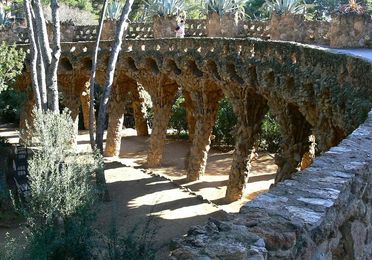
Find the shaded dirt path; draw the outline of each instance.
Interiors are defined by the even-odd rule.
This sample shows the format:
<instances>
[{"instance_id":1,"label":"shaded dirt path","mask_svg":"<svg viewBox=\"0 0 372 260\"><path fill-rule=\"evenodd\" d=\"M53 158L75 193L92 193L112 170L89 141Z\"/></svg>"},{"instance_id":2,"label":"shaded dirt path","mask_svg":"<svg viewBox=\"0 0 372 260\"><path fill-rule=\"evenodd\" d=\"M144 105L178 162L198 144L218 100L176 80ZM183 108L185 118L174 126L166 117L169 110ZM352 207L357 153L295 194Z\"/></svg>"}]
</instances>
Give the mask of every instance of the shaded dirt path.
<instances>
[{"instance_id":1,"label":"shaded dirt path","mask_svg":"<svg viewBox=\"0 0 372 260\"><path fill-rule=\"evenodd\" d=\"M111 198L110 202L99 205L99 211L97 215L96 227L106 235L114 225L120 234L125 234L134 229L141 235L146 228L145 234L152 240L152 245L158 250L157 259L166 259L169 250L168 245L171 239L184 235L191 226L205 223L209 217L222 218L226 215L225 211L230 212L238 212L241 205L253 198L259 193L268 189L273 180L275 169L272 157L268 154L262 154L253 164L251 177L248 186L248 192L241 201L229 204L225 203L223 199L225 193L229 169L232 158L232 152L223 153L212 149L209 154L206 174L197 181L190 183L185 183L184 159L189 147L189 143L185 141L173 140L167 140L162 168L149 169L145 170L146 148L150 137L137 137L133 129L125 129L123 135L120 158L106 158L105 163L106 170L105 174ZM89 150L89 137L86 131L81 131L78 138L78 150L83 151ZM16 129L0 129L0 136L9 136L14 143L18 142ZM6 232L11 230L0 229L0 244Z\"/></svg>"}]
</instances>

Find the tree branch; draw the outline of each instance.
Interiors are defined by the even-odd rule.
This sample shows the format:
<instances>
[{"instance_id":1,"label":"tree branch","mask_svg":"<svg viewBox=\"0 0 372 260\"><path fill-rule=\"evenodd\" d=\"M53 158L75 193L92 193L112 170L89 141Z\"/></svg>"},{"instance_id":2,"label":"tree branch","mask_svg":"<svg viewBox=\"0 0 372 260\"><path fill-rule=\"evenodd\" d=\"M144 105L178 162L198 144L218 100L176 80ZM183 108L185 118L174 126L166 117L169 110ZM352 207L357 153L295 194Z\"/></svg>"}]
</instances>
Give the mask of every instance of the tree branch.
<instances>
[{"instance_id":1,"label":"tree branch","mask_svg":"<svg viewBox=\"0 0 372 260\"><path fill-rule=\"evenodd\" d=\"M94 54L92 64L91 76L90 81L90 90L89 111L89 129L90 141L92 150L96 149L95 148L94 127L94 117L95 119L94 110L94 90L96 74L97 61L98 57L99 45L102 32L106 13L108 2L108 0L105 0L104 3L103 7L101 11L100 18L99 27L96 41Z\"/></svg>"},{"instance_id":2,"label":"tree branch","mask_svg":"<svg viewBox=\"0 0 372 260\"><path fill-rule=\"evenodd\" d=\"M134 0L127 0L123 9L118 26L116 31L115 40L111 53L107 69L105 86L104 87L104 92L102 96L99 111L97 123L97 127L96 138L97 147L103 155L103 143L104 123L105 125L107 107L111 92L117 62L119 53L121 49L122 41L124 34L126 31L128 26L127 21L132 5Z\"/></svg>"}]
</instances>

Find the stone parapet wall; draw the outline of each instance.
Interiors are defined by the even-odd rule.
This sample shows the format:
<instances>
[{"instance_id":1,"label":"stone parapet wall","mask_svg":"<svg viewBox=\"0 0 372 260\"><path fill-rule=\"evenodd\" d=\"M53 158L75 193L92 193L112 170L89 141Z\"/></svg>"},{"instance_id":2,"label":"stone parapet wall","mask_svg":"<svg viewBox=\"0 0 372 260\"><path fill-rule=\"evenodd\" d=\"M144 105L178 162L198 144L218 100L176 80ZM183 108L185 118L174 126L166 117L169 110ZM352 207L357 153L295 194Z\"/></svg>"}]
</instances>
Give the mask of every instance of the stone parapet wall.
<instances>
[{"instance_id":1,"label":"stone parapet wall","mask_svg":"<svg viewBox=\"0 0 372 260\"><path fill-rule=\"evenodd\" d=\"M357 129L337 146L315 159L311 167L294 175L291 179L278 184L268 192L262 194L252 201L244 206L238 214L232 214L223 220L211 219L206 225L192 227L185 238L174 241L170 259L321 259L372 259L372 253L372 110L367 120Z\"/></svg>"},{"instance_id":2,"label":"stone parapet wall","mask_svg":"<svg viewBox=\"0 0 372 260\"><path fill-rule=\"evenodd\" d=\"M371 16L367 15L359 15L351 13L352 14L339 14L332 17L329 35L330 41L330 46L337 48L360 47L364 47L367 45L367 41L372 40L372 23Z\"/></svg>"},{"instance_id":3,"label":"stone parapet wall","mask_svg":"<svg viewBox=\"0 0 372 260\"><path fill-rule=\"evenodd\" d=\"M240 20L238 24L236 37L240 38L247 37L255 37L265 39L291 40L304 43L326 45L330 45L330 41L335 47L345 45L345 36L339 37L339 33L336 29L331 30L331 23L326 21L302 21L300 27L292 25L288 28L288 21L283 25L277 27L278 21L272 21L268 20L264 21ZM96 39L97 29L95 25L82 25L61 24L62 34L62 42L69 42L92 41ZM28 33L26 28L22 27L14 28L0 28L0 40L10 43L28 43ZM185 37L208 37L207 24L207 20L203 19L197 19L195 20L187 20L185 26ZM153 38L153 31L151 23L131 23L128 28L127 39ZM367 19L363 27L364 40L358 45L367 48L372 40L372 22ZM103 33L102 40L112 40L114 36L116 26L114 21L106 22ZM349 32L351 38L354 37L355 32L349 29L342 32ZM296 30L293 28L299 28Z\"/></svg>"}]
</instances>

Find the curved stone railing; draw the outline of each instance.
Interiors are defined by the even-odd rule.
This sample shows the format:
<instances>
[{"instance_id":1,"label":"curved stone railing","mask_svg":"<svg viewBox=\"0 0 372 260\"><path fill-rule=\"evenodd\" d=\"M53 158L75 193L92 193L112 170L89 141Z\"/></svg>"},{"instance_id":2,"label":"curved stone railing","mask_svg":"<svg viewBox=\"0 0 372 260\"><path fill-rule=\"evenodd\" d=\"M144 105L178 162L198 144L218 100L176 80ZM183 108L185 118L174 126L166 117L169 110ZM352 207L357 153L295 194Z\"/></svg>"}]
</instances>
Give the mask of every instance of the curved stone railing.
<instances>
[{"instance_id":1,"label":"curved stone railing","mask_svg":"<svg viewBox=\"0 0 372 260\"><path fill-rule=\"evenodd\" d=\"M372 253L372 116L372 110L366 122L357 129L337 146L317 158L311 166L305 170L296 174L289 180L280 183L269 191L260 195L255 199L241 208L240 213L231 215L225 220L211 219L206 225L192 227L185 238L174 241L170 259L232 259L236 260L257 259L372 259Z\"/></svg>"},{"instance_id":2,"label":"curved stone railing","mask_svg":"<svg viewBox=\"0 0 372 260\"><path fill-rule=\"evenodd\" d=\"M96 25L85 25L61 24L61 40L64 42L71 42L90 41L95 40L97 31ZM330 25L328 22L316 21L305 21L304 28L306 37L303 41L304 43L323 44L329 44L329 39L328 34L330 29ZM239 22L237 38L248 37L255 37L265 39L270 39L270 21L251 21L245 20ZM9 43L28 43L28 33L26 28L22 27L10 28L12 29L0 28L0 39ZM151 23L131 23L128 28L127 38L130 39L149 38L153 38L152 25ZM187 20L185 27L185 37L207 37L207 20L201 20ZM114 22L107 22L105 25L102 38L104 40L112 40L115 32L115 27Z\"/></svg>"}]
</instances>

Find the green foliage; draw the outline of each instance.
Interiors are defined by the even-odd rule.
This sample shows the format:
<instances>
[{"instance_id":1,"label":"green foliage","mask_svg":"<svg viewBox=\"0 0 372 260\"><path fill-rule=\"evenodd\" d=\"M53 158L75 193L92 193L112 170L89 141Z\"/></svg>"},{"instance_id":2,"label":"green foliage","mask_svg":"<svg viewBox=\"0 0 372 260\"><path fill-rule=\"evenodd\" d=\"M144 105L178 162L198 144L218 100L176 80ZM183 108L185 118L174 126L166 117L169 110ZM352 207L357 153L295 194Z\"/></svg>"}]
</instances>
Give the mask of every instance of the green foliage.
<instances>
[{"instance_id":1,"label":"green foliage","mask_svg":"<svg viewBox=\"0 0 372 260\"><path fill-rule=\"evenodd\" d=\"M0 121L18 124L19 122L20 116L21 110L22 112L22 107L26 98L26 93L15 90L10 89L6 89L0 93Z\"/></svg>"},{"instance_id":2,"label":"green foliage","mask_svg":"<svg viewBox=\"0 0 372 260\"><path fill-rule=\"evenodd\" d=\"M110 1L107 6L106 18L110 20L117 20L120 18L122 7L123 9L123 5L121 2L114 0L112 1Z\"/></svg>"},{"instance_id":3,"label":"green foliage","mask_svg":"<svg viewBox=\"0 0 372 260\"><path fill-rule=\"evenodd\" d=\"M61 4L59 9L61 22L65 22L72 23L76 25L93 25L98 23L97 16L91 12L95 11L90 10L80 9L77 7L73 7L65 4ZM45 17L50 23L52 20L51 9L48 7L44 7L43 9L44 11Z\"/></svg>"},{"instance_id":4,"label":"green foliage","mask_svg":"<svg viewBox=\"0 0 372 260\"><path fill-rule=\"evenodd\" d=\"M157 15L159 16L176 15L185 10L185 4L184 0L148 0L150 1L145 1L146 5L147 13L150 17Z\"/></svg>"},{"instance_id":5,"label":"green foliage","mask_svg":"<svg viewBox=\"0 0 372 260\"><path fill-rule=\"evenodd\" d=\"M253 0L246 2L245 9L245 11L246 15L252 19L261 19L268 18L268 13L264 8L265 0Z\"/></svg>"},{"instance_id":6,"label":"green foliage","mask_svg":"<svg viewBox=\"0 0 372 260\"><path fill-rule=\"evenodd\" d=\"M91 0L63 0L59 3L66 5L70 7L77 8L81 10L92 12L94 11ZM43 5L50 6L50 0L42 0L43 4Z\"/></svg>"},{"instance_id":7,"label":"green foliage","mask_svg":"<svg viewBox=\"0 0 372 260\"><path fill-rule=\"evenodd\" d=\"M259 135L258 143L258 147L263 150L271 152L276 152L278 151L280 147L281 137L280 127L276 120L274 116L269 112L265 116L262 122L261 129L261 131Z\"/></svg>"},{"instance_id":8,"label":"green foliage","mask_svg":"<svg viewBox=\"0 0 372 260\"><path fill-rule=\"evenodd\" d=\"M9 84L12 84L16 76L20 74L23 67L23 61L25 57L25 52L21 50L17 50L15 46L8 46L4 41L0 46L0 92L8 88Z\"/></svg>"},{"instance_id":9,"label":"green foliage","mask_svg":"<svg viewBox=\"0 0 372 260\"><path fill-rule=\"evenodd\" d=\"M187 131L187 126L186 113L186 109L184 105L185 99L185 98L181 95L177 97L175 102L172 107L172 114L169 123L169 127L177 130L177 134L179 137L182 131Z\"/></svg>"},{"instance_id":10,"label":"green foliage","mask_svg":"<svg viewBox=\"0 0 372 260\"><path fill-rule=\"evenodd\" d=\"M302 0L266 0L265 7L270 13L275 13L281 15L290 14L288 13L297 14L304 14L306 11L307 6L305 2Z\"/></svg>"},{"instance_id":11,"label":"green foliage","mask_svg":"<svg viewBox=\"0 0 372 260\"><path fill-rule=\"evenodd\" d=\"M26 199L25 207L20 208L27 220L27 235L23 259L62 259L71 258L76 259L89 258L92 234L91 222L94 215L93 206L96 200L96 191L94 183L94 174L99 166L100 159L98 155L88 154L78 154L74 152L72 145L74 134L73 122L67 110L60 114L56 114L49 111L45 112L34 110L34 120L32 130L32 138L26 141L31 145L36 148L32 157L29 161L29 174L28 179L31 193Z\"/></svg>"},{"instance_id":12,"label":"green foliage","mask_svg":"<svg viewBox=\"0 0 372 260\"><path fill-rule=\"evenodd\" d=\"M244 14L244 5L246 4L247 0L207 0L206 3L206 9L208 13L216 13L222 16L223 15L229 13L237 13L240 15Z\"/></svg>"},{"instance_id":13,"label":"green foliage","mask_svg":"<svg viewBox=\"0 0 372 260\"><path fill-rule=\"evenodd\" d=\"M214 144L217 144L234 145L234 135L233 131L237 122L237 119L235 114L233 110L231 102L226 98L223 98L219 103L219 109L217 113L217 116L214 128L213 129L213 135L215 135L215 139L213 141Z\"/></svg>"},{"instance_id":14,"label":"green foliage","mask_svg":"<svg viewBox=\"0 0 372 260\"><path fill-rule=\"evenodd\" d=\"M7 16L7 12L5 10L1 5L0 8L0 26L9 26L11 22L10 21Z\"/></svg>"}]
</instances>

